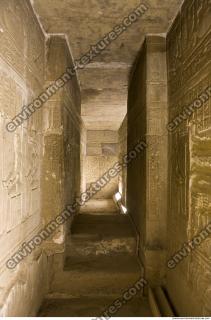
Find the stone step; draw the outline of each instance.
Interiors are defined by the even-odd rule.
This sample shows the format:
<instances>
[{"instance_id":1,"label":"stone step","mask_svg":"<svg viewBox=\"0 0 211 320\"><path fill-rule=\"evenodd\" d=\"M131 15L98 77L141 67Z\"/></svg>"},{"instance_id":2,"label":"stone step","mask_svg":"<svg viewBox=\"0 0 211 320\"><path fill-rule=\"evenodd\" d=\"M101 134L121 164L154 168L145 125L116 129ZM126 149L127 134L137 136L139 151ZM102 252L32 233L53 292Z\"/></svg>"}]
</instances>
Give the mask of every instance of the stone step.
<instances>
[{"instance_id":1,"label":"stone step","mask_svg":"<svg viewBox=\"0 0 211 320\"><path fill-rule=\"evenodd\" d=\"M43 304L37 317L101 317L106 311L109 316L128 317L151 317L152 313L147 299L143 297L133 297L130 301L126 301L122 300L122 297L117 297L115 298L106 296L102 297L97 296L93 297L82 296L82 297L67 299L46 299ZM115 304L116 299L120 300L121 304L116 309L110 307Z\"/></svg>"},{"instance_id":2,"label":"stone step","mask_svg":"<svg viewBox=\"0 0 211 320\"><path fill-rule=\"evenodd\" d=\"M67 257L64 270L59 270L57 267L52 284L51 292L70 295L73 296L83 295L87 296L92 295L99 295L122 294L124 291L132 286L142 277L143 273L136 256L132 256L128 254L116 254L114 255L104 255L89 257L91 256L75 257Z\"/></svg>"},{"instance_id":3,"label":"stone step","mask_svg":"<svg viewBox=\"0 0 211 320\"><path fill-rule=\"evenodd\" d=\"M91 199L83 206L81 206L80 211L81 213L90 214L97 214L95 215L102 214L113 215L118 214L118 210L116 205L113 200L114 199Z\"/></svg>"},{"instance_id":4,"label":"stone step","mask_svg":"<svg viewBox=\"0 0 211 320\"><path fill-rule=\"evenodd\" d=\"M89 215L77 215L71 229L71 234L67 240L66 251L66 256L89 255L97 255L117 253L126 253L135 254L136 248L136 242L134 234L128 216L120 215L115 216L111 216L103 215L99 216Z\"/></svg>"},{"instance_id":5,"label":"stone step","mask_svg":"<svg viewBox=\"0 0 211 320\"><path fill-rule=\"evenodd\" d=\"M134 238L132 237L123 237L120 239L114 237L110 239L108 238L91 239L91 238L87 237L86 241L84 244L84 239L71 239L69 240L67 245L66 246L66 255L71 257L74 256L93 256L106 255L118 253L127 253L133 255L135 254L136 250L136 242Z\"/></svg>"}]
</instances>

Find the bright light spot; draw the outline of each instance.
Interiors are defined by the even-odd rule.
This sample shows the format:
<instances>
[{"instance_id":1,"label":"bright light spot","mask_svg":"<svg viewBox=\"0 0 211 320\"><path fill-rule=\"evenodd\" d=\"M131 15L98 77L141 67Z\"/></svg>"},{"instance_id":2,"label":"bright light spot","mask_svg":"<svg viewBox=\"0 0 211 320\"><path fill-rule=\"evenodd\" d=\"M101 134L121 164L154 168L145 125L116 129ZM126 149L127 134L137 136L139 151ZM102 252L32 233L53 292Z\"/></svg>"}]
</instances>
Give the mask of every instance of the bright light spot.
<instances>
[{"instance_id":1,"label":"bright light spot","mask_svg":"<svg viewBox=\"0 0 211 320\"><path fill-rule=\"evenodd\" d=\"M119 183L119 191L121 195L123 192L123 188L121 180Z\"/></svg>"},{"instance_id":2,"label":"bright light spot","mask_svg":"<svg viewBox=\"0 0 211 320\"><path fill-rule=\"evenodd\" d=\"M121 196L120 192L118 192L115 194L115 198L117 202L118 201L121 200L122 196Z\"/></svg>"},{"instance_id":3,"label":"bright light spot","mask_svg":"<svg viewBox=\"0 0 211 320\"><path fill-rule=\"evenodd\" d=\"M127 208L122 205L121 204L121 209L123 213L123 214L127 214Z\"/></svg>"}]
</instances>

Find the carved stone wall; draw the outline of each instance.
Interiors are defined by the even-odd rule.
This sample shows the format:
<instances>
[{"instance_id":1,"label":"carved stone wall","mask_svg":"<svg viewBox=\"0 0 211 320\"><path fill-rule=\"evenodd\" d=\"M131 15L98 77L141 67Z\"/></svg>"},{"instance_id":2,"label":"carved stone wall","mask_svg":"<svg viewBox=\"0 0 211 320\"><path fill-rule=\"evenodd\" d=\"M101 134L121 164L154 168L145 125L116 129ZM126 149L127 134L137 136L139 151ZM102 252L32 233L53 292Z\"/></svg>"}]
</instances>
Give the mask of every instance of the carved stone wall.
<instances>
[{"instance_id":1,"label":"carved stone wall","mask_svg":"<svg viewBox=\"0 0 211 320\"><path fill-rule=\"evenodd\" d=\"M88 130L87 134L86 155L85 164L86 188L88 188L91 183L93 183L103 176L103 174L111 168L118 160L119 149L118 140L118 131L98 131L92 131ZM105 187L94 196L95 199L111 199L118 188L118 176L109 182Z\"/></svg>"},{"instance_id":2,"label":"carved stone wall","mask_svg":"<svg viewBox=\"0 0 211 320\"><path fill-rule=\"evenodd\" d=\"M211 159L211 99L185 120L170 134L169 155L169 188L168 231L168 259L181 248L184 242L192 239L211 219L210 205L211 201L211 179L210 175ZM186 0L183 5L173 24L167 37L168 67L169 101L169 121L173 120L186 106L191 105L201 92L211 85L211 8L209 0L198 1ZM186 316L211 316L211 264L210 255L211 239L208 238L175 268L167 271L167 290L179 315Z\"/></svg>"},{"instance_id":3,"label":"carved stone wall","mask_svg":"<svg viewBox=\"0 0 211 320\"><path fill-rule=\"evenodd\" d=\"M139 254L145 269L146 278L150 281L151 285L158 285L163 284L165 275L166 233L167 197L167 133L166 129L167 119L167 83L166 60L166 38L162 35L150 35L147 36L136 63L131 81L129 92L128 111L128 150L130 150L141 140L145 140L147 144L147 148L128 166L128 181L127 206L136 226L139 239Z\"/></svg>"},{"instance_id":4,"label":"carved stone wall","mask_svg":"<svg viewBox=\"0 0 211 320\"><path fill-rule=\"evenodd\" d=\"M7 260L19 249L23 243L31 240L49 221L63 210L66 204L71 204L80 191L80 92L76 76L68 84L50 99L14 132L7 131L6 126L21 110L23 106L29 104L42 93L45 88L62 75L66 68L72 66L72 59L69 48L65 39L61 37L45 37L28 0L2 0L1 4L0 21L0 76L1 80L0 93L0 147L1 151L0 166L0 195L2 200L0 206L0 315L7 316L24 316L35 315L48 288L48 276L47 272L51 267L50 263L51 259L46 257L45 252L52 254L64 251L65 230L64 226L39 248L26 258L13 270L9 270L6 266Z\"/></svg>"},{"instance_id":5,"label":"carved stone wall","mask_svg":"<svg viewBox=\"0 0 211 320\"><path fill-rule=\"evenodd\" d=\"M5 263L24 241L31 239L42 226L41 209L41 183L40 179L42 154L42 110L37 110L32 117L14 132L8 132L5 125L21 111L23 106L29 104L43 90L44 82L45 38L28 1L24 0L2 0L0 4L1 8L0 13L0 123L0 196L1 200L0 209L0 315L7 316L14 316L35 315L37 309L45 291L44 277L46 277L45 270L46 257L41 253L32 255L31 259L26 259L13 271L7 269Z\"/></svg>"},{"instance_id":6,"label":"carved stone wall","mask_svg":"<svg viewBox=\"0 0 211 320\"><path fill-rule=\"evenodd\" d=\"M80 129L81 125L80 114L80 90L78 86L77 78L73 77L65 86L59 90L57 94L53 95L44 106L44 153L42 173L42 183L43 193L42 210L44 219L46 224L64 210L65 205L72 204L80 192ZM61 76L67 68L73 66L72 58L65 38L55 36L51 36L47 42L46 69L46 87ZM63 252L65 241L65 230L63 224L60 229L53 236L53 238L48 242L53 254L55 249L54 243L57 251Z\"/></svg>"},{"instance_id":7,"label":"carved stone wall","mask_svg":"<svg viewBox=\"0 0 211 320\"><path fill-rule=\"evenodd\" d=\"M12 272L9 276L6 272L1 274L0 304L0 317L11 317L36 316L38 310L42 302L44 295L47 291L48 283L47 284L48 278L46 272L48 264L46 255L40 252L31 257L28 258L18 266L18 270L12 274Z\"/></svg>"},{"instance_id":8,"label":"carved stone wall","mask_svg":"<svg viewBox=\"0 0 211 320\"><path fill-rule=\"evenodd\" d=\"M128 119L128 135L127 148L128 152L140 139L145 139L146 131L146 42L141 49L133 73L130 83L128 97L128 111L127 115ZM128 211L131 215L136 226L140 239L140 247L144 248L146 221L146 150L143 151L136 160L135 158L127 169L127 205ZM142 257L142 261L144 260L143 255L144 251L140 249Z\"/></svg>"},{"instance_id":9,"label":"carved stone wall","mask_svg":"<svg viewBox=\"0 0 211 320\"><path fill-rule=\"evenodd\" d=\"M118 132L119 136L119 161L122 162L124 155L128 154L127 153L127 116L126 116ZM127 206L127 167L124 167L122 171L119 174L119 190L122 196L122 202L124 206Z\"/></svg>"},{"instance_id":10,"label":"carved stone wall","mask_svg":"<svg viewBox=\"0 0 211 320\"><path fill-rule=\"evenodd\" d=\"M106 130L86 130L82 125L82 134L81 139L82 143L81 154L81 187L82 193L93 183L102 177L118 160L119 151L118 136L118 131ZM81 213L94 213L116 212L117 208L113 200L113 196L118 189L118 175L108 183L89 200L85 205L80 208Z\"/></svg>"}]
</instances>

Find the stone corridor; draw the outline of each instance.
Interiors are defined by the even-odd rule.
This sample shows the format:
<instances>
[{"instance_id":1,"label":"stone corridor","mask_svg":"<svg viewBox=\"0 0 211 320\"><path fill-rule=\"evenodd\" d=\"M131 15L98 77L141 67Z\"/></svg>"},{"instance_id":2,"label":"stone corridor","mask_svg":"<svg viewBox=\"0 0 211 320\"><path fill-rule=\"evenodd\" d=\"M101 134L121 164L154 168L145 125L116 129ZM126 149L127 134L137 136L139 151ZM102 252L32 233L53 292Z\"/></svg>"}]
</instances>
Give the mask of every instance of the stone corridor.
<instances>
[{"instance_id":1,"label":"stone corridor","mask_svg":"<svg viewBox=\"0 0 211 320\"><path fill-rule=\"evenodd\" d=\"M56 317L87 317L107 319L113 316L126 317L211 316L211 98L211 4L209 0L125 0L0 0L0 200L0 317Z\"/></svg>"},{"instance_id":2,"label":"stone corridor","mask_svg":"<svg viewBox=\"0 0 211 320\"><path fill-rule=\"evenodd\" d=\"M56 267L53 283L50 292L56 292L53 299L49 297L44 303L40 312L40 316L72 316L85 317L88 315L93 317L100 316L105 312L109 312L108 308L119 298L123 295L124 291L139 280L143 275L143 271L136 256L136 243L134 233L127 216L116 213L110 215L106 214L95 215L91 214L81 214L76 217L71 229L71 235L67 241L66 258L63 268ZM143 287L141 286L136 296L132 299L115 313L115 316L152 316L147 298L142 297ZM63 294L66 298L61 298Z\"/></svg>"}]
</instances>

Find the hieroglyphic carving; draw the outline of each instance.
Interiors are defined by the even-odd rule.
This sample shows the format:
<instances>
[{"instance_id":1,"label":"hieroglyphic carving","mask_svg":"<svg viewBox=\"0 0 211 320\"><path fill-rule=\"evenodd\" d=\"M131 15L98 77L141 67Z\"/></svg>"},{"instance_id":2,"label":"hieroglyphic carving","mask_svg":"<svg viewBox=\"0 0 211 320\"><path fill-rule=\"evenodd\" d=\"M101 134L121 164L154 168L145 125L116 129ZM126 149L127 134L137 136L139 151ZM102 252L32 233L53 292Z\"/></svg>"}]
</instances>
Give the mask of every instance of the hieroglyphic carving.
<instances>
[{"instance_id":1,"label":"hieroglyphic carving","mask_svg":"<svg viewBox=\"0 0 211 320\"><path fill-rule=\"evenodd\" d=\"M166 230L167 200L167 152L168 148L166 126L168 113L167 102L167 80L166 57L166 38L162 35L152 34L147 36L145 41L141 49L131 81L131 85L129 90L128 107L128 150L132 149L137 142L141 140L146 140L147 148L128 166L127 199L127 207L136 225L140 240L139 243L139 254L145 268L145 275L152 286L162 285L164 281L165 268Z\"/></svg>"},{"instance_id":2,"label":"hieroglyphic carving","mask_svg":"<svg viewBox=\"0 0 211 320\"><path fill-rule=\"evenodd\" d=\"M27 216L35 213L39 213L38 205L39 203L39 184L40 150L40 137L33 133L29 134L26 128L18 128L14 134L12 134L6 130L6 124L12 117L19 107L19 106L24 104L25 96L25 92L20 85L13 80L8 74L1 72L6 91L2 86L0 95L2 108L1 111L1 133L2 141L1 145L2 155L2 191L4 195L3 207L3 211L9 215L5 218L6 227L3 222L1 227L7 232L23 221Z\"/></svg>"},{"instance_id":3,"label":"hieroglyphic carving","mask_svg":"<svg viewBox=\"0 0 211 320\"><path fill-rule=\"evenodd\" d=\"M71 81L46 103L44 107L44 152L42 174L42 187L45 191L43 195L42 210L45 223L49 222L55 216L64 209L66 204L71 204L79 193L80 169L80 129L80 99L75 98L78 94L79 89L76 85L74 81ZM48 86L50 82L60 76L65 69L72 64L72 60L66 40L62 37L56 36L52 36L47 41L46 76L45 86ZM60 250L64 250L64 236L61 242ZM71 95L74 90L77 94ZM62 231L64 235L64 228Z\"/></svg>"},{"instance_id":4,"label":"hieroglyphic carving","mask_svg":"<svg viewBox=\"0 0 211 320\"><path fill-rule=\"evenodd\" d=\"M170 171L169 228L169 255L178 250L183 241L191 240L196 234L210 222L211 218L211 178L209 174L211 163L211 98L202 108L196 111L191 118L183 122L174 133L170 134ZM211 84L210 78L211 72L211 29L210 25L211 13L209 0L201 1L186 0L173 25L167 38L169 86L169 103L170 107L169 114L171 120L181 111L183 107L191 104L198 96L203 91ZM210 307L208 303L211 289L210 280L210 274L211 264L210 255L211 239L206 239L198 249L191 254L190 258L183 263L183 267L173 271L181 275L181 269L183 278L187 281L191 292L194 292L198 300L198 310L205 315L210 315ZM170 282L173 278L169 275ZM181 308L178 304L177 308Z\"/></svg>"},{"instance_id":5,"label":"hieroglyphic carving","mask_svg":"<svg viewBox=\"0 0 211 320\"><path fill-rule=\"evenodd\" d=\"M0 73L3 85L1 88L0 98L1 108L1 157L2 175L1 179L3 202L2 212L1 217L2 221L1 230L2 233L7 232L16 227L17 224L21 223L21 204L22 200L21 185L21 129L19 128L13 136L5 129L7 121L13 116L17 109L17 105L23 103L24 99L24 93L19 85L7 74L1 69Z\"/></svg>"},{"instance_id":6,"label":"hieroglyphic carving","mask_svg":"<svg viewBox=\"0 0 211 320\"><path fill-rule=\"evenodd\" d=\"M47 259L45 255L41 254L38 258L28 259L22 264L20 269L12 275L10 275L7 281L7 285L11 288L8 292L7 288L1 286L0 293L0 316L3 317L31 316L35 316L39 308L43 298L46 292L47 284L47 277L46 273L47 267Z\"/></svg>"},{"instance_id":7,"label":"hieroglyphic carving","mask_svg":"<svg viewBox=\"0 0 211 320\"><path fill-rule=\"evenodd\" d=\"M118 136L118 132L110 130L87 130L87 138L86 155L84 163L84 168L86 180L86 187L89 187L91 183L93 183L102 177L104 173L108 171L118 160L119 151ZM118 189L118 177L114 177L105 185L93 198L104 199L112 199L114 194ZM110 154L105 152L104 147L105 145L115 146L116 149L114 153L110 152Z\"/></svg>"},{"instance_id":8,"label":"hieroglyphic carving","mask_svg":"<svg viewBox=\"0 0 211 320\"><path fill-rule=\"evenodd\" d=\"M25 284L15 280L10 288L10 275L6 268L5 263L11 253L29 237L34 235L41 226L41 219L40 204L41 200L40 179L40 170L42 154L42 111L39 111L13 133L6 131L6 125L16 114L20 112L23 106L31 102L32 98L42 90L44 83L44 55L45 47L44 36L27 0L10 0L1 2L0 21L0 123L0 195L1 199L0 210L0 238L2 245L0 251L0 267L1 291L9 293L1 308L1 315L27 315L39 301L37 292L41 291L42 282L41 277L43 265L40 261L33 262L25 271ZM34 303L26 302L28 297L34 299ZM24 269L24 263L19 269ZM7 276L4 282L5 273Z\"/></svg>"}]
</instances>

